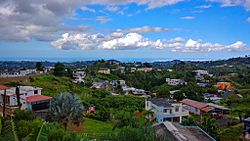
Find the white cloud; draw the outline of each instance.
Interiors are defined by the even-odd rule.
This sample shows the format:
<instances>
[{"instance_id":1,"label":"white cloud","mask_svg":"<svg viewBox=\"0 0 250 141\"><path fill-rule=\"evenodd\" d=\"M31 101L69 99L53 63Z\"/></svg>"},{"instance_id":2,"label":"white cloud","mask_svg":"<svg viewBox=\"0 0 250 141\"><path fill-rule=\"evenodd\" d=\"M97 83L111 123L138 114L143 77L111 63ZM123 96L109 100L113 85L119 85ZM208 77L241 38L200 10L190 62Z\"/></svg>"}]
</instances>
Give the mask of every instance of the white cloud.
<instances>
[{"instance_id":1,"label":"white cloud","mask_svg":"<svg viewBox=\"0 0 250 141\"><path fill-rule=\"evenodd\" d=\"M107 6L106 5L105 10L112 12L114 12L120 9L119 8L118 6L111 5L113 6Z\"/></svg>"},{"instance_id":2,"label":"white cloud","mask_svg":"<svg viewBox=\"0 0 250 141\"><path fill-rule=\"evenodd\" d=\"M130 28L122 30L119 31L121 32L128 33L128 32L143 33L158 32L168 32L172 31L168 28L158 27L144 26L142 27Z\"/></svg>"},{"instance_id":3,"label":"white cloud","mask_svg":"<svg viewBox=\"0 0 250 141\"><path fill-rule=\"evenodd\" d=\"M222 6L223 7L238 6L243 6L248 10L250 10L250 0L208 0L206 1L217 2L222 3L221 7Z\"/></svg>"},{"instance_id":4,"label":"white cloud","mask_svg":"<svg viewBox=\"0 0 250 141\"><path fill-rule=\"evenodd\" d=\"M51 42L51 45L57 48L66 50L83 49L81 50L94 49L101 49L120 50L135 49L145 47L160 49L164 48L164 44L159 40L155 41L152 41L148 39L137 33L129 33L125 35L123 34L119 34L115 33L110 35L105 36L101 34L95 34L91 35L83 33L84 34L72 34L66 33L64 34L63 34L61 38L60 38L55 41Z\"/></svg>"},{"instance_id":5,"label":"white cloud","mask_svg":"<svg viewBox=\"0 0 250 141\"><path fill-rule=\"evenodd\" d=\"M196 8L203 9L207 9L212 7L212 5L199 5L201 6L197 6Z\"/></svg>"},{"instance_id":6,"label":"white cloud","mask_svg":"<svg viewBox=\"0 0 250 141\"><path fill-rule=\"evenodd\" d=\"M226 51L230 52L231 51L249 51L249 49L246 44L240 41L238 41L232 44L228 45L224 45L216 43L203 42L200 40L196 40L188 39L185 44L179 43L177 43L169 44L169 47L172 47L172 51L179 52L213 52Z\"/></svg>"},{"instance_id":7,"label":"white cloud","mask_svg":"<svg viewBox=\"0 0 250 141\"><path fill-rule=\"evenodd\" d=\"M241 41L238 41L232 44L226 45L221 44L217 43L204 42L201 40L196 40L190 39L186 41L182 38L178 37L164 41L159 39L155 41L149 39L137 33L132 33L124 34L121 32L114 32L108 35L98 34L88 34L84 33L80 34L72 34L66 33L62 35L63 36L50 44L57 48L67 50L79 49L86 50L92 49L117 50L131 50L141 48L162 49L166 49L173 52L222 52L243 51L250 51L250 48L246 44Z\"/></svg>"},{"instance_id":8,"label":"white cloud","mask_svg":"<svg viewBox=\"0 0 250 141\"><path fill-rule=\"evenodd\" d=\"M250 24L250 17L248 17L247 20Z\"/></svg>"},{"instance_id":9,"label":"white cloud","mask_svg":"<svg viewBox=\"0 0 250 141\"><path fill-rule=\"evenodd\" d=\"M180 43L185 41L185 39L181 37L177 37L172 39L167 40L167 42L174 43Z\"/></svg>"},{"instance_id":10,"label":"white cloud","mask_svg":"<svg viewBox=\"0 0 250 141\"><path fill-rule=\"evenodd\" d=\"M187 20L192 20L196 18L193 16L183 16L185 17L181 17L180 19Z\"/></svg>"},{"instance_id":11,"label":"white cloud","mask_svg":"<svg viewBox=\"0 0 250 141\"><path fill-rule=\"evenodd\" d=\"M95 18L82 18L82 20L88 20L93 21L97 21L101 24L105 24L113 20L109 17L107 16L98 16Z\"/></svg>"},{"instance_id":12,"label":"white cloud","mask_svg":"<svg viewBox=\"0 0 250 141\"><path fill-rule=\"evenodd\" d=\"M97 11L95 9L89 8L85 6L83 6L80 8L82 11L86 11L94 13Z\"/></svg>"},{"instance_id":13,"label":"white cloud","mask_svg":"<svg viewBox=\"0 0 250 141\"><path fill-rule=\"evenodd\" d=\"M153 48L162 49L163 47L163 42L162 44L160 40L155 41L151 41L148 39L137 33L128 33L128 34L122 37L114 39L107 41L102 42L99 46L99 48L104 49L120 50L129 49L135 49L145 47L149 47Z\"/></svg>"}]
</instances>

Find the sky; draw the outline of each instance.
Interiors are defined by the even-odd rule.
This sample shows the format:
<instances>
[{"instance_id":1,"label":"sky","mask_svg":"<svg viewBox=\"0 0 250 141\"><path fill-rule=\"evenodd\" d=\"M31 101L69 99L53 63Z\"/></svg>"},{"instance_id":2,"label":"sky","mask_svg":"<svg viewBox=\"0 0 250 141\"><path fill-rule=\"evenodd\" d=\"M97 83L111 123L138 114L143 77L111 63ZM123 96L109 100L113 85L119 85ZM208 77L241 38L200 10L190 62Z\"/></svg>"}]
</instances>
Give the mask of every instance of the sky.
<instances>
[{"instance_id":1,"label":"sky","mask_svg":"<svg viewBox=\"0 0 250 141\"><path fill-rule=\"evenodd\" d=\"M241 56L250 55L250 0L121 0L76 0L72 1L66 0L0 0L0 60L65 60L69 59L76 60L113 59L146 60L172 60L176 59L187 60L211 60L224 59Z\"/></svg>"}]
</instances>

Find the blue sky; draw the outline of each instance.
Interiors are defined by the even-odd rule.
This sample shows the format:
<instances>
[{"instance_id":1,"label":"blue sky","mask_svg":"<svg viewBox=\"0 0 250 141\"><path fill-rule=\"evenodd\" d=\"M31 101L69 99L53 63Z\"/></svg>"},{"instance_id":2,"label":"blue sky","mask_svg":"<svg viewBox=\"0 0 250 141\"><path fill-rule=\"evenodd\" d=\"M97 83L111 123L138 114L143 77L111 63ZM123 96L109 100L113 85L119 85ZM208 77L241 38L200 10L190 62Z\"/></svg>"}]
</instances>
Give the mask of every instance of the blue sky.
<instances>
[{"instance_id":1,"label":"blue sky","mask_svg":"<svg viewBox=\"0 0 250 141\"><path fill-rule=\"evenodd\" d=\"M19 1L6 1L0 2L0 20L4 22L0 22L0 43L1 53L0 60L31 59L37 58L43 60L50 58L60 58L62 61L64 58L89 59L112 59L131 58L135 60L139 58L161 59L165 59L211 60L242 56L250 54L250 0L241 0L237 1L231 0L160 0L156 1L146 0L133 0L133 2L126 0L122 1L106 0L93 1L77 0L74 2L68 2L65 0L35 2L31 0L21 0Z\"/></svg>"}]
</instances>

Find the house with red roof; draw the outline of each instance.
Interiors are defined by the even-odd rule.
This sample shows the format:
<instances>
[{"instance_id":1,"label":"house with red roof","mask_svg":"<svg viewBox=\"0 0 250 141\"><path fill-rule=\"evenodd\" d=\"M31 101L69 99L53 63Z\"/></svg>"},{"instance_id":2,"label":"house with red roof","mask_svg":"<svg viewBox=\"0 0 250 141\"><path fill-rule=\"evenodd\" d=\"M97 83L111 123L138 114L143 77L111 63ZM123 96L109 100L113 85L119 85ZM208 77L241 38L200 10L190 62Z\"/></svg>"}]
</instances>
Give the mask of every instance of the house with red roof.
<instances>
[{"instance_id":1,"label":"house with red roof","mask_svg":"<svg viewBox=\"0 0 250 141\"><path fill-rule=\"evenodd\" d=\"M0 87L0 105L2 106L5 101L5 103L6 107L14 109L14 108L18 108L17 95L18 92L20 96L20 106L21 110L29 110L36 111L45 110L49 109L50 105L50 100L53 98L48 96L42 95L42 88L30 86L20 86L3 89L5 87L1 86Z\"/></svg>"},{"instance_id":2,"label":"house with red roof","mask_svg":"<svg viewBox=\"0 0 250 141\"><path fill-rule=\"evenodd\" d=\"M189 111L189 113L197 114L198 115L202 115L203 113L207 113L213 111L214 109L214 108L209 106L208 104L201 102L189 99L184 99L180 102L183 104L185 109Z\"/></svg>"}]
</instances>

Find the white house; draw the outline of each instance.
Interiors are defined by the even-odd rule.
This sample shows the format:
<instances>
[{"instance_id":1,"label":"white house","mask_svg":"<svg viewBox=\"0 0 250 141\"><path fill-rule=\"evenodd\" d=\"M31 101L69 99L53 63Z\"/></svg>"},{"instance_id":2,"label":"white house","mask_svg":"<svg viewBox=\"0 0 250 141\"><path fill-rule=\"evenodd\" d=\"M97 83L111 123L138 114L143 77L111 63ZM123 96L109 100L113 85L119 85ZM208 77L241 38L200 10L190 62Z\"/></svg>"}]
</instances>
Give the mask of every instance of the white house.
<instances>
[{"instance_id":1,"label":"white house","mask_svg":"<svg viewBox=\"0 0 250 141\"><path fill-rule=\"evenodd\" d=\"M152 117L149 118L154 119L156 119L157 122L162 122L169 121L181 123L183 118L189 115L189 112L183 108L183 107L182 103L179 103L174 100L170 99L160 98L156 99L151 99L146 101L145 104L145 108L146 110L150 110L154 113Z\"/></svg>"},{"instance_id":2,"label":"white house","mask_svg":"<svg viewBox=\"0 0 250 141\"><path fill-rule=\"evenodd\" d=\"M123 92L126 94L132 93L133 95L138 96L146 96L146 94L145 90L141 89L139 89L132 87L123 87Z\"/></svg>"},{"instance_id":3,"label":"white house","mask_svg":"<svg viewBox=\"0 0 250 141\"><path fill-rule=\"evenodd\" d=\"M84 78L86 75L84 71L78 70L76 71L74 71L73 74L73 79L75 79L71 82L76 83L84 83Z\"/></svg>"},{"instance_id":4,"label":"white house","mask_svg":"<svg viewBox=\"0 0 250 141\"><path fill-rule=\"evenodd\" d=\"M137 68L137 71L148 72L150 72L154 69L151 67L140 67L142 68Z\"/></svg>"},{"instance_id":5,"label":"white house","mask_svg":"<svg viewBox=\"0 0 250 141\"><path fill-rule=\"evenodd\" d=\"M42 92L42 88L29 86L18 86L19 90L20 97L21 109L25 109L37 111L38 110L48 109L49 107L50 100L52 97L42 95L41 90ZM6 96L5 101L7 106L10 107L15 107L19 104L17 102L17 98L16 91L17 87L12 87L6 90ZM4 90L0 90L0 104L3 105L4 94Z\"/></svg>"},{"instance_id":6,"label":"white house","mask_svg":"<svg viewBox=\"0 0 250 141\"><path fill-rule=\"evenodd\" d=\"M206 75L211 77L214 75L210 74L209 73L207 70L193 70L195 71L192 71L196 73L196 77L195 75L196 80L200 80L200 81L204 80L204 76L206 76Z\"/></svg>"},{"instance_id":7,"label":"white house","mask_svg":"<svg viewBox=\"0 0 250 141\"><path fill-rule=\"evenodd\" d=\"M185 85L186 83L184 80L180 79L176 79L166 78L166 82L170 85Z\"/></svg>"}]
</instances>

